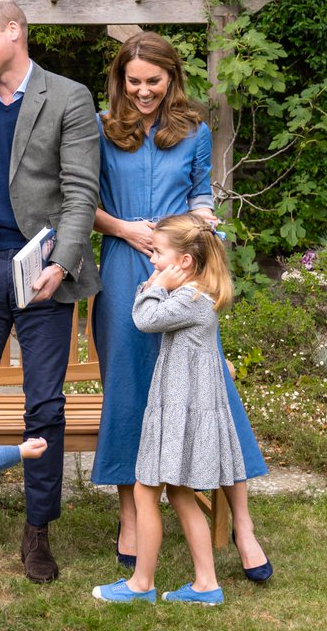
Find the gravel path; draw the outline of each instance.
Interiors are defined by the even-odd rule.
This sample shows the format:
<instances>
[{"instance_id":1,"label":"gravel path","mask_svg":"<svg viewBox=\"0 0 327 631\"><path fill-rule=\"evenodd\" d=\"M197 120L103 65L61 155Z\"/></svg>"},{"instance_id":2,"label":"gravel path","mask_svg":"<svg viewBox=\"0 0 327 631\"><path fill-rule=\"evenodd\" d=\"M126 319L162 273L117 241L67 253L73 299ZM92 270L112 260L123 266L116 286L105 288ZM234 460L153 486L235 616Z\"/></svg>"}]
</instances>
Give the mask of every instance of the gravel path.
<instances>
[{"instance_id":1,"label":"gravel path","mask_svg":"<svg viewBox=\"0 0 327 631\"><path fill-rule=\"evenodd\" d=\"M327 478L322 475L306 472L294 466L289 467L271 466L269 475L253 479L248 482L248 486L250 494L260 494L273 495L278 493L285 494L292 492L304 492L311 495L323 493L327 493ZM74 484L79 477L86 481L89 480L94 454L92 451L79 454L66 453L64 457L64 478L63 493L64 497L69 497L72 491ZM116 486L104 486L97 488L110 493L116 493Z\"/></svg>"},{"instance_id":2,"label":"gravel path","mask_svg":"<svg viewBox=\"0 0 327 631\"><path fill-rule=\"evenodd\" d=\"M321 474L311 473L294 466L287 467L274 465L270 467L270 471L269 475L252 479L248 481L249 494L252 495L260 494L269 495L295 493L304 493L313 496L323 494L327 494L327 477ZM90 481L94 452L85 452L81 453L65 453L64 460L63 499L68 499L77 491L79 480L90 486L91 489L95 487ZM23 491L23 484L21 474L17 477L12 480L1 479L1 487L6 486L12 495L16 489ZM116 486L105 485L96 487L103 492L112 493L117 493ZM165 499L165 494L163 494L163 502Z\"/></svg>"}]
</instances>

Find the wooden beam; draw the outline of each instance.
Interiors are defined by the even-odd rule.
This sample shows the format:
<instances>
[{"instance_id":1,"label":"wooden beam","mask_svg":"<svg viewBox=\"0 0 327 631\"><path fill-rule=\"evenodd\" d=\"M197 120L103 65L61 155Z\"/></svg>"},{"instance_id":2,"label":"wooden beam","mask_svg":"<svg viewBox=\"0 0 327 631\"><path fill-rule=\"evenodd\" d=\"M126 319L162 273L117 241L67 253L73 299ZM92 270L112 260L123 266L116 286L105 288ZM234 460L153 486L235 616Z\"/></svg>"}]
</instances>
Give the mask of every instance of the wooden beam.
<instances>
[{"instance_id":1,"label":"wooden beam","mask_svg":"<svg viewBox=\"0 0 327 631\"><path fill-rule=\"evenodd\" d=\"M108 36L122 43L124 43L128 38L133 36L142 31L142 29L137 25L107 25L107 32Z\"/></svg>"},{"instance_id":2,"label":"wooden beam","mask_svg":"<svg viewBox=\"0 0 327 631\"><path fill-rule=\"evenodd\" d=\"M251 12L256 12L258 11L271 1L272 0L242 0L242 4L244 8Z\"/></svg>"},{"instance_id":3,"label":"wooden beam","mask_svg":"<svg viewBox=\"0 0 327 631\"><path fill-rule=\"evenodd\" d=\"M50 0L19 0L19 5L26 15L29 24L156 24L203 24L207 23L206 4L205 0L142 0L138 2L134 0L88 0L58 0L54 2Z\"/></svg>"},{"instance_id":4,"label":"wooden beam","mask_svg":"<svg viewBox=\"0 0 327 631\"><path fill-rule=\"evenodd\" d=\"M19 0L19 5L25 13L29 24L167 24L204 24L208 23L207 0L91 0L41 0ZM255 12L272 0L242 0L243 7L250 11ZM216 15L222 16L230 11L230 5L222 5L212 7Z\"/></svg>"}]
</instances>

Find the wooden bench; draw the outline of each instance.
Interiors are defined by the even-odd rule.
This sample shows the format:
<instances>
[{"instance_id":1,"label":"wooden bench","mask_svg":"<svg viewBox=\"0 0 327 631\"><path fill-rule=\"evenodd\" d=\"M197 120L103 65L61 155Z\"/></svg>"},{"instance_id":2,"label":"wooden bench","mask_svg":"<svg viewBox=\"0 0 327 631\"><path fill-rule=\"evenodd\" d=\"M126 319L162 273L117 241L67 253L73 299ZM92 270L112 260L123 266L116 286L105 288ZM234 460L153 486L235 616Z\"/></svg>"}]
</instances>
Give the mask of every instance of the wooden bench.
<instances>
[{"instance_id":1,"label":"wooden bench","mask_svg":"<svg viewBox=\"0 0 327 631\"><path fill-rule=\"evenodd\" d=\"M13 348L17 343L13 334L8 341L0 363L0 444L20 444L24 428L23 416L25 408L25 398L22 391L23 373L20 357L13 361ZM102 394L66 394L65 414L66 418L65 439L65 451L73 452L92 451L96 450L96 445L102 405ZM66 375L66 382L75 382L100 380L99 364L92 334L91 317L93 298L89 298L85 335L87 347L87 358L79 361L79 325L78 304L75 305L73 320L72 335L68 368ZM220 489L211 492L211 502L207 496L199 492L195 494L198 503L211 520L211 528L213 545L218 548L228 544L228 507L224 492ZM20 392L9 394L3 386L20 386Z\"/></svg>"},{"instance_id":2,"label":"wooden bench","mask_svg":"<svg viewBox=\"0 0 327 631\"><path fill-rule=\"evenodd\" d=\"M102 394L67 394L66 409L65 451L75 452L80 451L95 451L102 404ZM66 375L66 382L75 382L95 380L100 380L99 364L91 331L91 316L93 297L88 300L88 314L86 326L87 358L83 363L79 361L79 327L78 304L75 305L73 318L72 335L68 368ZM24 425L23 417L25 406L25 398L23 392L11 394L6 394L4 387L0 395L0 443L5 444L16 444L21 442ZM15 340L12 334L7 343L0 365L0 386L22 386L23 380L23 372L20 357L17 358L15 366L12 359Z\"/></svg>"}]
</instances>

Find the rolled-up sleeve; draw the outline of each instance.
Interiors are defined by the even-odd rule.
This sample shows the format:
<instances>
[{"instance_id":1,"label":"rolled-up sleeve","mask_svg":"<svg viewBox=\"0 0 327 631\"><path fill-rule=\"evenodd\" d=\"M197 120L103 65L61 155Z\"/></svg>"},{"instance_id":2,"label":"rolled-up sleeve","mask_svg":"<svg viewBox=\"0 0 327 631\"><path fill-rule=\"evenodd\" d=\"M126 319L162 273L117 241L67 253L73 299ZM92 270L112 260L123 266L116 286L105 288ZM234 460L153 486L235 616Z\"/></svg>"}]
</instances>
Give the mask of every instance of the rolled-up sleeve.
<instances>
[{"instance_id":1,"label":"rolled-up sleeve","mask_svg":"<svg viewBox=\"0 0 327 631\"><path fill-rule=\"evenodd\" d=\"M197 136L197 144L195 156L192 163L191 179L192 181L192 189L189 194L188 201L189 209L193 210L204 207L214 209L214 205L210 181L211 167L212 169L211 160L212 142L210 130L206 124L202 123L199 128Z\"/></svg>"}]
</instances>

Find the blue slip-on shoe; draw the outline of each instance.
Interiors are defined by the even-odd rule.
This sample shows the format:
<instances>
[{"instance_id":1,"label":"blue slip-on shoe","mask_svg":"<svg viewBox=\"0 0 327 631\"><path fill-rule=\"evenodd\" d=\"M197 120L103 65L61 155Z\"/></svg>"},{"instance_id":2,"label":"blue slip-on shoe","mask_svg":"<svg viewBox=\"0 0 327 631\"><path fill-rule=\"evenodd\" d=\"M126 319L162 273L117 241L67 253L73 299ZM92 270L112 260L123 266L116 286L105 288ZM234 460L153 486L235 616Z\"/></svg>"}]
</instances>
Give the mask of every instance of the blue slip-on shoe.
<instances>
[{"instance_id":1,"label":"blue slip-on shoe","mask_svg":"<svg viewBox=\"0 0 327 631\"><path fill-rule=\"evenodd\" d=\"M266 563L256 567L247 569L242 566L243 571L248 580L259 583L265 583L270 579L273 574L273 568L268 558L267 559ZM234 531L232 531L232 540L236 547L237 548Z\"/></svg>"},{"instance_id":2,"label":"blue slip-on shoe","mask_svg":"<svg viewBox=\"0 0 327 631\"><path fill-rule=\"evenodd\" d=\"M189 583L174 591L162 593L162 600L172 602L176 601L183 602L191 604L200 604L206 606L213 606L221 604L224 602L224 598L223 593L221 588L209 591L200 592L196 591L192 588L191 583Z\"/></svg>"},{"instance_id":3,"label":"blue slip-on shoe","mask_svg":"<svg viewBox=\"0 0 327 631\"><path fill-rule=\"evenodd\" d=\"M122 578L117 581L117 582L105 585L97 586L93 589L92 594L94 598L108 602L130 602L137 599L140 600L145 600L155 604L156 600L156 588L145 592L134 592L126 585L126 579Z\"/></svg>"},{"instance_id":4,"label":"blue slip-on shoe","mask_svg":"<svg viewBox=\"0 0 327 631\"><path fill-rule=\"evenodd\" d=\"M121 524L119 520L118 527L117 535L116 550L116 556L117 562L124 566L125 567L130 568L134 568L136 564L136 556L134 555L124 554L119 552L119 540L121 528Z\"/></svg>"}]
</instances>

